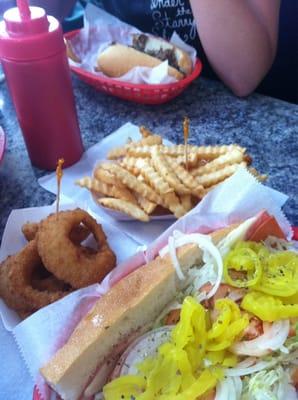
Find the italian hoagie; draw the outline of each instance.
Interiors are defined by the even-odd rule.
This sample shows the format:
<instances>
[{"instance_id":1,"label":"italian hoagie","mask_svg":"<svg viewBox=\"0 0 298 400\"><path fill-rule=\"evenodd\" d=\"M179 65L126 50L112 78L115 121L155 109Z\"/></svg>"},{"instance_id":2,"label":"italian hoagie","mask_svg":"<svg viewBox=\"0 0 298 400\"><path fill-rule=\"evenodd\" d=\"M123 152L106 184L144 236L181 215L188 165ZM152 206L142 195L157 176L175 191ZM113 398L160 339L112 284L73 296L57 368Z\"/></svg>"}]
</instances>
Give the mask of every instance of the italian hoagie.
<instances>
[{"instance_id":1,"label":"italian hoagie","mask_svg":"<svg viewBox=\"0 0 298 400\"><path fill-rule=\"evenodd\" d=\"M214 232L209 235L173 233L167 244L154 260L140 267L115 284L108 293L98 300L91 311L83 318L66 343L40 371L50 386L65 400L91 397L103 389L98 398L107 400L136 399L197 400L203 394L212 399L222 396L226 390L229 396L233 391L238 392L238 399L246 383L246 376L253 381L259 379L258 371L266 377L264 356L272 355L273 359L267 366L272 368L277 365L277 376L286 365L287 373L277 378L288 382L284 394L279 393L276 399L281 400L294 393L296 371L295 363L298 357L298 332L293 346L293 332L298 315L298 305L289 307L289 302L297 302L298 254L289 250L282 231L274 218L263 213L238 224ZM288 302L279 300L275 296L290 296Z\"/></svg>"},{"instance_id":2,"label":"italian hoagie","mask_svg":"<svg viewBox=\"0 0 298 400\"><path fill-rule=\"evenodd\" d=\"M78 325L67 342L40 371L50 386L65 400L74 400L80 397L101 365L113 355L113 350L122 342L128 342L131 336L140 335L146 330L150 330L150 326L166 306L176 295L179 290L183 289L185 282L178 279L176 272L172 264L170 256L162 258L158 256L155 260L139 268L121 280L111 288L109 292L99 299L93 308ZM202 252L196 244L188 244L178 249L177 254L182 270L185 271L194 265L199 265L202 260ZM234 228L230 227L211 233L212 240L216 244Z\"/></svg>"}]
</instances>

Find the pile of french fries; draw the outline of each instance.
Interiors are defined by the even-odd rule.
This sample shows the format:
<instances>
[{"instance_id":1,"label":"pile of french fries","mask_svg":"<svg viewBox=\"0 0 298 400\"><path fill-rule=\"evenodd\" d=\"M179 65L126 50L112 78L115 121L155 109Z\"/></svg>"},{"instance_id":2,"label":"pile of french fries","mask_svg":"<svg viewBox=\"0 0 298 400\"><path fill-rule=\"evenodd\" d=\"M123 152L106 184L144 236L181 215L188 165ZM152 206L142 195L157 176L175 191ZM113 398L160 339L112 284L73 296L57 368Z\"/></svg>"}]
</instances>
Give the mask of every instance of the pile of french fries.
<instances>
[{"instance_id":1,"label":"pile of french fries","mask_svg":"<svg viewBox=\"0 0 298 400\"><path fill-rule=\"evenodd\" d=\"M150 216L162 213L168 214L172 213L176 218L180 218L196 205L207 193L234 173L241 166L245 167L252 161L246 153L246 149L236 144L229 145L211 146L178 145L168 146L164 145L161 136L154 134L144 127L139 127L142 138L138 141L130 141L124 146L112 149L107 156L107 161L101 162L97 165L93 173L93 177L84 177L76 181L78 185L91 191L96 202L102 206L125 214L135 219L146 222L150 220ZM253 169L251 170L260 180L265 179Z\"/></svg>"}]
</instances>

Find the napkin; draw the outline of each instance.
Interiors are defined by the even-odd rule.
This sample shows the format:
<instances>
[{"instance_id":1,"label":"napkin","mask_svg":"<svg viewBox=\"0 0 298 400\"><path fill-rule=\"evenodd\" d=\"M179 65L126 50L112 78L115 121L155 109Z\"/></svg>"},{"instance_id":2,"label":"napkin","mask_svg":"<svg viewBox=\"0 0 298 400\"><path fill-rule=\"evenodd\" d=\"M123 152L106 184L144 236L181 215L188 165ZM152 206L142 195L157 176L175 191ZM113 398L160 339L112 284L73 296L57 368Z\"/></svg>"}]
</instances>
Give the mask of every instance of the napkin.
<instances>
[{"instance_id":1,"label":"napkin","mask_svg":"<svg viewBox=\"0 0 298 400\"><path fill-rule=\"evenodd\" d=\"M288 239L292 238L292 233L290 225L283 213L281 208L287 199L286 195L264 186L248 173L246 169L243 168L209 194L190 212L172 225L144 250L138 252L133 256L116 267L104 280L101 285L93 285L89 287L75 292L65 298L42 309L16 326L13 331L16 341L32 377L36 380L40 392L45 399L49 398L50 392L38 372L41 367L65 341L80 319L92 306L96 300L112 286L125 276L149 260L153 258L162 245L166 243L169 236L176 229L186 233L194 231L205 233L217 229L253 216L265 209L276 218Z\"/></svg>"},{"instance_id":2,"label":"napkin","mask_svg":"<svg viewBox=\"0 0 298 400\"><path fill-rule=\"evenodd\" d=\"M103 10L89 3L86 8L85 12L84 27L75 37L69 39L72 48L81 61L79 63L69 60L70 64L100 76L106 77L103 73L95 71L96 62L99 54L109 46L113 42L120 43L126 45L132 45L132 34L137 33L141 33L138 29L119 20L119 19ZM141 67L136 67L121 77L116 80L124 81L136 84L160 84L176 82L176 79L168 75L168 62L166 61L153 68ZM190 55L193 65L195 65L196 57L196 50L183 41L175 31L169 42L180 47Z\"/></svg>"}]
</instances>

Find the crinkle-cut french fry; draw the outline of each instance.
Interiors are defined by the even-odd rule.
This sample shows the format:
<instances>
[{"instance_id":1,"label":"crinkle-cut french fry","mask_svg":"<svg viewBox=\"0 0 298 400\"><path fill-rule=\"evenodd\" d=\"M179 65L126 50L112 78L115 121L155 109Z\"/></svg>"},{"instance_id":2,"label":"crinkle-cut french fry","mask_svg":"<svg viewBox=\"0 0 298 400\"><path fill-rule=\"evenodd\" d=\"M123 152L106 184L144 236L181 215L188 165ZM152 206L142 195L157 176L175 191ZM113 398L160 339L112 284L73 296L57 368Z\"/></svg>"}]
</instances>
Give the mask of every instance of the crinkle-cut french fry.
<instances>
[{"instance_id":1,"label":"crinkle-cut french fry","mask_svg":"<svg viewBox=\"0 0 298 400\"><path fill-rule=\"evenodd\" d=\"M173 193L167 193L162 196L164 206L170 210L173 213L177 219L183 216L187 212L181 204L179 199L175 193L176 192L171 192Z\"/></svg>"},{"instance_id":2,"label":"crinkle-cut french fry","mask_svg":"<svg viewBox=\"0 0 298 400\"><path fill-rule=\"evenodd\" d=\"M139 181L144 182L145 182L145 180L143 176L142 175L138 175L137 178Z\"/></svg>"},{"instance_id":3,"label":"crinkle-cut french fry","mask_svg":"<svg viewBox=\"0 0 298 400\"><path fill-rule=\"evenodd\" d=\"M141 174L137 176L137 179L142 182L148 183L150 186L150 183L148 179L146 180L143 175L141 175ZM159 205L161 205L166 208L166 206L163 201L161 196ZM150 164L149 160L147 159L146 161ZM145 198L145 200L149 201L149 200ZM142 160L143 159L139 159L137 160ZM152 202L152 204L156 204L154 203ZM150 208L150 206L147 207ZM145 212L147 211L145 210L144 210ZM150 214L149 211L148 214ZM158 205L157 203L156 206ZM138 161L140 162L142 161Z\"/></svg>"},{"instance_id":4,"label":"crinkle-cut french fry","mask_svg":"<svg viewBox=\"0 0 298 400\"><path fill-rule=\"evenodd\" d=\"M161 145L162 143L162 139L160 135L157 135L153 134L151 135L146 136L148 137L143 137L138 143L139 145L150 146L157 145Z\"/></svg>"},{"instance_id":5,"label":"crinkle-cut french fry","mask_svg":"<svg viewBox=\"0 0 298 400\"><path fill-rule=\"evenodd\" d=\"M154 146L135 146L133 147L131 146L127 148L127 154L129 157L142 158L146 158L151 157L151 151ZM157 146L158 148L161 146Z\"/></svg>"},{"instance_id":6,"label":"crinkle-cut french fry","mask_svg":"<svg viewBox=\"0 0 298 400\"><path fill-rule=\"evenodd\" d=\"M104 169L100 166L100 165L96 167L93 174L95 179L105 183L123 188L125 188L125 185L124 185L117 179L115 175L112 174L108 171Z\"/></svg>"},{"instance_id":7,"label":"crinkle-cut french fry","mask_svg":"<svg viewBox=\"0 0 298 400\"><path fill-rule=\"evenodd\" d=\"M162 146L157 150L161 151L159 152L166 155L177 156L181 155L184 156L185 148L184 144L178 144L180 145L166 146ZM194 146L190 146L189 144L188 149L189 153L191 153Z\"/></svg>"},{"instance_id":8,"label":"crinkle-cut french fry","mask_svg":"<svg viewBox=\"0 0 298 400\"><path fill-rule=\"evenodd\" d=\"M171 168L167 161L166 157L165 157L160 153L156 147L152 150L152 159L151 157L152 164L155 169L160 175L174 190L177 194L190 194L190 190L182 183Z\"/></svg>"},{"instance_id":9,"label":"crinkle-cut french fry","mask_svg":"<svg viewBox=\"0 0 298 400\"><path fill-rule=\"evenodd\" d=\"M173 190L168 184L155 170L146 159L138 159L138 166L141 168L142 174L146 181L148 181L153 188L161 195L162 202L158 203L167 208L178 218L185 214L186 211L181 204L178 197Z\"/></svg>"},{"instance_id":10,"label":"crinkle-cut french fry","mask_svg":"<svg viewBox=\"0 0 298 400\"><path fill-rule=\"evenodd\" d=\"M119 164L124 168L136 176L140 175L141 172L139 168L138 169L136 165L138 159L135 157L133 157L125 156L120 162Z\"/></svg>"},{"instance_id":11,"label":"crinkle-cut french fry","mask_svg":"<svg viewBox=\"0 0 298 400\"><path fill-rule=\"evenodd\" d=\"M140 195L139 193L135 192L135 196L137 200L139 206L144 210L146 214L150 215L154 211L157 206L157 204Z\"/></svg>"},{"instance_id":12,"label":"crinkle-cut french fry","mask_svg":"<svg viewBox=\"0 0 298 400\"><path fill-rule=\"evenodd\" d=\"M159 136L160 138L160 143L154 143L157 144L162 144L162 139L160 135L155 135L154 133L144 126L140 126L139 129L140 133L144 139L145 138L146 138L150 136Z\"/></svg>"},{"instance_id":13,"label":"crinkle-cut french fry","mask_svg":"<svg viewBox=\"0 0 298 400\"><path fill-rule=\"evenodd\" d=\"M224 180L228 177L232 175L240 166L246 167L246 163L245 162L241 162L241 163L229 165L224 167L224 168L218 170L204 175L198 176L195 178L199 184L203 185L205 188L211 186Z\"/></svg>"},{"instance_id":14,"label":"crinkle-cut french fry","mask_svg":"<svg viewBox=\"0 0 298 400\"><path fill-rule=\"evenodd\" d=\"M245 149L237 145L231 144L233 145L204 146L200 146L188 145L188 155L193 154L194 159L198 160L203 159L209 160L217 157L230 151L235 148L240 149L244 154ZM184 145L175 145L170 147L165 146L160 150L162 154L166 154L172 156L184 156Z\"/></svg>"},{"instance_id":15,"label":"crinkle-cut french fry","mask_svg":"<svg viewBox=\"0 0 298 400\"><path fill-rule=\"evenodd\" d=\"M224 167L224 166L242 162L243 160L243 153L237 148L233 148L232 150L214 159L208 163L203 166L201 166L192 170L191 173L194 176L203 175L217 170Z\"/></svg>"},{"instance_id":16,"label":"crinkle-cut french fry","mask_svg":"<svg viewBox=\"0 0 298 400\"><path fill-rule=\"evenodd\" d=\"M124 184L130 189L149 199L151 201L160 204L161 200L160 196L147 184L138 180L135 176L125 169L119 165L112 163L102 163L102 167L106 169L112 173Z\"/></svg>"},{"instance_id":17,"label":"crinkle-cut french fry","mask_svg":"<svg viewBox=\"0 0 298 400\"><path fill-rule=\"evenodd\" d=\"M249 167L248 170L258 181L263 182L267 180L268 178L269 177L265 174L261 174L253 167Z\"/></svg>"},{"instance_id":18,"label":"crinkle-cut french fry","mask_svg":"<svg viewBox=\"0 0 298 400\"><path fill-rule=\"evenodd\" d=\"M117 148L113 148L112 151L111 149L107 155L107 159L114 160L125 156L128 148L129 144L126 144L121 147Z\"/></svg>"},{"instance_id":19,"label":"crinkle-cut french fry","mask_svg":"<svg viewBox=\"0 0 298 400\"><path fill-rule=\"evenodd\" d=\"M190 166L193 167L202 159L211 160L217 157L230 151L235 148L239 149L243 154L245 151L245 149L237 145L231 144L233 145L207 146L200 146L188 145L188 155L190 162ZM152 150L156 147L161 154L170 156L175 157L182 157L180 161L184 163L185 160L184 153L185 152L183 144L170 146L163 145L145 146L141 146L137 144L133 146L131 145L127 147L127 153L129 156L145 158L151 157Z\"/></svg>"},{"instance_id":20,"label":"crinkle-cut french fry","mask_svg":"<svg viewBox=\"0 0 298 400\"><path fill-rule=\"evenodd\" d=\"M89 177L83 177L75 182L80 186L86 188L96 194L100 194L113 197L127 201L134 204L137 204L137 201L133 194L125 187L119 187L111 185Z\"/></svg>"},{"instance_id":21,"label":"crinkle-cut french fry","mask_svg":"<svg viewBox=\"0 0 298 400\"><path fill-rule=\"evenodd\" d=\"M209 193L211 191L225 181L220 181L222 182L219 182L211 186L204 188L202 197L203 197Z\"/></svg>"},{"instance_id":22,"label":"crinkle-cut french fry","mask_svg":"<svg viewBox=\"0 0 298 400\"><path fill-rule=\"evenodd\" d=\"M190 194L184 194L180 195L180 200L183 207L187 212L191 210L193 206L192 203L192 199Z\"/></svg>"},{"instance_id":23,"label":"crinkle-cut french fry","mask_svg":"<svg viewBox=\"0 0 298 400\"><path fill-rule=\"evenodd\" d=\"M143 138L153 135L153 133L148 129L144 126L142 125L143 126L139 126L139 130L141 135L142 135Z\"/></svg>"},{"instance_id":24,"label":"crinkle-cut french fry","mask_svg":"<svg viewBox=\"0 0 298 400\"><path fill-rule=\"evenodd\" d=\"M243 160L248 164L246 165L251 165L251 164L253 160L251 156L249 154L245 153L243 156Z\"/></svg>"},{"instance_id":25,"label":"crinkle-cut french fry","mask_svg":"<svg viewBox=\"0 0 298 400\"><path fill-rule=\"evenodd\" d=\"M193 168L197 166L200 162L200 160L198 156L198 154L193 152L193 153L188 154L188 160L187 158L189 168ZM169 155L168 158L175 159L178 163L179 164L185 166L185 155L181 156L183 155L173 157L172 155Z\"/></svg>"},{"instance_id":26,"label":"crinkle-cut french fry","mask_svg":"<svg viewBox=\"0 0 298 400\"><path fill-rule=\"evenodd\" d=\"M199 159L211 160L216 158L231 151L236 148L242 152L243 154L245 151L245 149L237 145L231 144L233 145L228 145L208 146L201 146L197 148L197 152L198 158Z\"/></svg>"},{"instance_id":27,"label":"crinkle-cut french fry","mask_svg":"<svg viewBox=\"0 0 298 400\"><path fill-rule=\"evenodd\" d=\"M85 188L93 192L97 193L101 193L106 195L110 195L110 189L112 188L111 185L106 184L99 181L86 176L74 181L76 182L74 183L83 188Z\"/></svg>"},{"instance_id":28,"label":"crinkle-cut french fry","mask_svg":"<svg viewBox=\"0 0 298 400\"><path fill-rule=\"evenodd\" d=\"M110 159L117 159L123 157L127 154L129 154L130 150L135 148L136 147L150 147L154 145L161 145L162 141L162 140L161 136L157 135L152 135L145 137L140 140L135 142L131 142L121 147L112 149L108 154L107 158Z\"/></svg>"},{"instance_id":29,"label":"crinkle-cut french fry","mask_svg":"<svg viewBox=\"0 0 298 400\"><path fill-rule=\"evenodd\" d=\"M151 156L152 151L155 147L161 154L175 156L184 156L184 145L177 145L169 146L163 145L145 146L141 146L137 145L139 146L130 146L127 150L127 154L131 156L143 158L147 158ZM192 153L195 146L189 146L189 153Z\"/></svg>"},{"instance_id":30,"label":"crinkle-cut french fry","mask_svg":"<svg viewBox=\"0 0 298 400\"><path fill-rule=\"evenodd\" d=\"M147 214L151 214L153 212L157 205L156 203L152 202L151 201L135 192L134 194L138 202L141 207ZM137 180L141 182L146 182L143 176L141 174L137 176Z\"/></svg>"},{"instance_id":31,"label":"crinkle-cut french fry","mask_svg":"<svg viewBox=\"0 0 298 400\"><path fill-rule=\"evenodd\" d=\"M151 166L150 161L145 159L139 158L137 161L137 168L139 168L144 179L149 185L161 195L168 194L166 193L174 192L174 189L171 187L169 185L157 171Z\"/></svg>"},{"instance_id":32,"label":"crinkle-cut french fry","mask_svg":"<svg viewBox=\"0 0 298 400\"><path fill-rule=\"evenodd\" d=\"M192 194L200 199L203 195L203 190L204 190L203 186L198 184L197 180L192 176L190 172L188 172L184 166L180 165L178 161L175 158L171 157L167 157L167 160L172 169L180 180L181 181L190 189Z\"/></svg>"},{"instance_id":33,"label":"crinkle-cut french fry","mask_svg":"<svg viewBox=\"0 0 298 400\"><path fill-rule=\"evenodd\" d=\"M149 217L141 208L136 205L126 201L118 199L112 198L98 198L97 200L99 204L100 204L105 207L124 213L136 219L144 222L148 222L149 221Z\"/></svg>"}]
</instances>

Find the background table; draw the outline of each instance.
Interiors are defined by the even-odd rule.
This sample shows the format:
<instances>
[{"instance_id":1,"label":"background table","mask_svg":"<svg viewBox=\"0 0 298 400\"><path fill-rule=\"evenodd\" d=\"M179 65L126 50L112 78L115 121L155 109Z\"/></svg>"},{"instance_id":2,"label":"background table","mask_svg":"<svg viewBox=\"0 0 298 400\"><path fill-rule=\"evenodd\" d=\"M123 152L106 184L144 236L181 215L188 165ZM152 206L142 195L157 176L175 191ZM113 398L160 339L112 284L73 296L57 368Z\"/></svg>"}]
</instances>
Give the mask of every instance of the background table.
<instances>
[{"instance_id":1,"label":"background table","mask_svg":"<svg viewBox=\"0 0 298 400\"><path fill-rule=\"evenodd\" d=\"M130 103L99 93L75 78L73 80L79 118L84 144L86 149L128 121L145 126L177 143L183 142L182 125L183 117L187 115L190 119L190 143L197 144L238 143L247 148L253 159L253 165L262 173L268 174L268 185L287 194L290 198L284 210L291 223L298 225L298 106L256 94L244 99L239 99L233 96L222 84L204 79L199 79L177 99L167 104L159 106L147 106ZM46 173L31 166L5 82L0 85L0 123L7 135L7 147L3 163L0 166L0 238L10 211L15 208L46 205L54 202L54 196L40 188L36 179ZM0 397L9 400L30 400L32 389L32 382L23 365L12 338L5 331L0 321L0 377Z\"/></svg>"}]
</instances>

